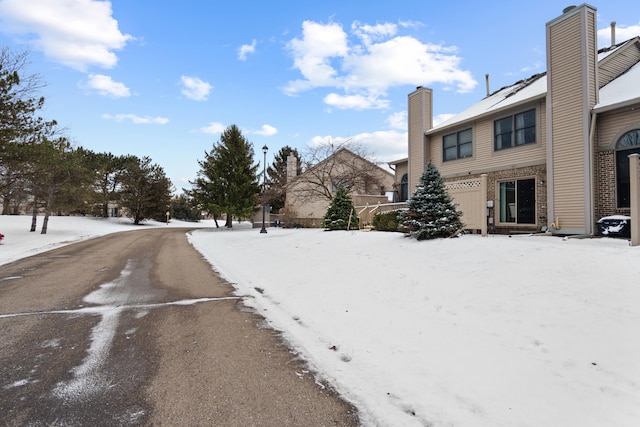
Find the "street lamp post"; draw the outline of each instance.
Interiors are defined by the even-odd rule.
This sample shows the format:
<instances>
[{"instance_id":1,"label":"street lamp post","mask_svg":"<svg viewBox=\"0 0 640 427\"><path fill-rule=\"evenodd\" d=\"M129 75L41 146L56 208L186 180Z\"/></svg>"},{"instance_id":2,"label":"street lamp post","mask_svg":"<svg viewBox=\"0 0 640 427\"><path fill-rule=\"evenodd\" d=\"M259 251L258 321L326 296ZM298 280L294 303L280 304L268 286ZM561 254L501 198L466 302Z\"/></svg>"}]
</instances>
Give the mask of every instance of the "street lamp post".
<instances>
[{"instance_id":1,"label":"street lamp post","mask_svg":"<svg viewBox=\"0 0 640 427\"><path fill-rule=\"evenodd\" d=\"M262 184L263 197L264 197L266 181L266 156L268 149L268 148L265 144L262 148L263 154L264 152L263 174L263 186ZM262 227L260 231L261 234L267 233L265 226L266 201L264 200L263 199L262 214Z\"/></svg>"}]
</instances>

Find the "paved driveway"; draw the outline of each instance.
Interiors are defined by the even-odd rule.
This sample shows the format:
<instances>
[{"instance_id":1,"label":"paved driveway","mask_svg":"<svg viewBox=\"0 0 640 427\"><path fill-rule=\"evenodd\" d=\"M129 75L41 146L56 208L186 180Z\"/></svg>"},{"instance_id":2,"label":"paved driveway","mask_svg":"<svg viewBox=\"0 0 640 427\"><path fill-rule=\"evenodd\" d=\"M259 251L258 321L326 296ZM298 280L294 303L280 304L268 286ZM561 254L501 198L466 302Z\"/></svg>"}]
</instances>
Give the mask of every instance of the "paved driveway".
<instances>
[{"instance_id":1,"label":"paved driveway","mask_svg":"<svg viewBox=\"0 0 640 427\"><path fill-rule=\"evenodd\" d=\"M313 377L302 362L283 345L277 333L262 326L262 319L243 306L242 302L187 242L184 229L152 229L115 234L76 244L28 258L0 267L0 426L44 425L269 426L356 426L358 422L356 411Z\"/></svg>"}]
</instances>

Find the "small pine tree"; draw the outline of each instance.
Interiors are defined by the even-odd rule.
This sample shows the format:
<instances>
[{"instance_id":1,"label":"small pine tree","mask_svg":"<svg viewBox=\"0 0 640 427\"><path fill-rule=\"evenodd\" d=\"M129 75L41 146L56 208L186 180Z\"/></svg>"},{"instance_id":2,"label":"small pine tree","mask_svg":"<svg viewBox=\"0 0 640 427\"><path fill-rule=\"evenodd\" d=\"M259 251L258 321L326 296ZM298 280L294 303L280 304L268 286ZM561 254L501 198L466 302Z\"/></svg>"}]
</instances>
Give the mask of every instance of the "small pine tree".
<instances>
[{"instance_id":1,"label":"small pine tree","mask_svg":"<svg viewBox=\"0 0 640 427\"><path fill-rule=\"evenodd\" d=\"M330 230L347 230L348 227L353 228L358 228L358 219L355 213L355 208L351 197L343 186L339 186L327 210L322 223L323 228Z\"/></svg>"},{"instance_id":2,"label":"small pine tree","mask_svg":"<svg viewBox=\"0 0 640 427\"><path fill-rule=\"evenodd\" d=\"M401 212L398 217L400 228L408 237L412 237L418 240L431 239L441 237L453 237L463 230L464 226L461 220L462 212L456 210L457 205L454 204L451 197L446 190L443 179L435 166L430 161L415 191L408 201L408 210Z\"/></svg>"}]
</instances>

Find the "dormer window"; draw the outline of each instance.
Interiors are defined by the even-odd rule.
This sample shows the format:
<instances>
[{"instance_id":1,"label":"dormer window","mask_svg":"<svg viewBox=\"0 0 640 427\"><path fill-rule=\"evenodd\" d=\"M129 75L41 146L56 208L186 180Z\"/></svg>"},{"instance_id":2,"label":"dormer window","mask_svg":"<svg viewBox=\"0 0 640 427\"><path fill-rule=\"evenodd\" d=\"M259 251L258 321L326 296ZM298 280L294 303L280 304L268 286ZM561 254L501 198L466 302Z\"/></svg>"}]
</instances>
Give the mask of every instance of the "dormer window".
<instances>
[{"instance_id":1,"label":"dormer window","mask_svg":"<svg viewBox=\"0 0 640 427\"><path fill-rule=\"evenodd\" d=\"M537 142L536 141L536 124L535 109L530 110L494 121L494 147L495 151Z\"/></svg>"}]
</instances>

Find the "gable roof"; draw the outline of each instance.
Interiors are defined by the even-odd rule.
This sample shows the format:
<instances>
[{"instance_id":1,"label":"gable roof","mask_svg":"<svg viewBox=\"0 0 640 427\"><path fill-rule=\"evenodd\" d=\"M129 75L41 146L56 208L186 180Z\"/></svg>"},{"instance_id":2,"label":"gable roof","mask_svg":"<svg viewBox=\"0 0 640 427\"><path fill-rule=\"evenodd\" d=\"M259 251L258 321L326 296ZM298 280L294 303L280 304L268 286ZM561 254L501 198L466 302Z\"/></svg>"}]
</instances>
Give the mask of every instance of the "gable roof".
<instances>
[{"instance_id":1,"label":"gable roof","mask_svg":"<svg viewBox=\"0 0 640 427\"><path fill-rule=\"evenodd\" d=\"M336 151L326 158L317 163L301 173L301 174L296 176L294 180L308 173L313 170L323 167L326 163L331 162L333 158L346 155L352 158L353 160L366 163L372 166L374 166L382 172L390 176L394 176L391 172L381 167L377 164L363 157L344 147L341 147Z\"/></svg>"},{"instance_id":2,"label":"gable roof","mask_svg":"<svg viewBox=\"0 0 640 427\"><path fill-rule=\"evenodd\" d=\"M428 134L438 132L447 128L457 126L471 119L476 119L519 105L528 103L545 97L547 92L547 82L546 73L540 73L515 83L514 85L504 87L486 97L476 104L460 113L441 123L425 133Z\"/></svg>"},{"instance_id":3,"label":"gable roof","mask_svg":"<svg viewBox=\"0 0 640 427\"><path fill-rule=\"evenodd\" d=\"M474 120L541 99L545 98L547 94L547 76L546 71L497 90L474 105L425 132L427 135L460 126L473 119ZM640 62L633 57L628 56L630 49L640 49L640 37L636 37L619 44L598 51L598 64L605 63L612 60L615 55L627 56L627 60L636 61L634 65L614 78L600 89L599 96L599 103L594 107L594 111L604 111L622 107L640 102Z\"/></svg>"}]
</instances>

